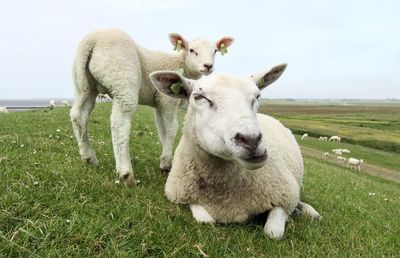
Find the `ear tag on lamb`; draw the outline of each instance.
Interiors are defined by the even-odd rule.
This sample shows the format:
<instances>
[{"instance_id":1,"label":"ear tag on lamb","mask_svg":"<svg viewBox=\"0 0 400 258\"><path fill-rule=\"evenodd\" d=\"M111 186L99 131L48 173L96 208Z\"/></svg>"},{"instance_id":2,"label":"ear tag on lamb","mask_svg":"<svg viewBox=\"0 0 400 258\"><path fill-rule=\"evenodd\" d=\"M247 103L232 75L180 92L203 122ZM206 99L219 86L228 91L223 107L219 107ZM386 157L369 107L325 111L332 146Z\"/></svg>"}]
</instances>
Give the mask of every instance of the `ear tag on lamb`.
<instances>
[{"instance_id":1,"label":"ear tag on lamb","mask_svg":"<svg viewBox=\"0 0 400 258\"><path fill-rule=\"evenodd\" d=\"M182 43L184 43L180 40L177 40L175 45L174 50L175 51L179 52L180 51L182 47Z\"/></svg>"},{"instance_id":2,"label":"ear tag on lamb","mask_svg":"<svg viewBox=\"0 0 400 258\"><path fill-rule=\"evenodd\" d=\"M225 48L225 44L221 44L220 47L220 51L222 56L226 54L227 54L228 51L226 47Z\"/></svg>"},{"instance_id":3,"label":"ear tag on lamb","mask_svg":"<svg viewBox=\"0 0 400 258\"><path fill-rule=\"evenodd\" d=\"M182 68L177 69L176 71L179 75L184 76L184 69Z\"/></svg>"},{"instance_id":4,"label":"ear tag on lamb","mask_svg":"<svg viewBox=\"0 0 400 258\"><path fill-rule=\"evenodd\" d=\"M257 83L256 85L259 87L260 87L264 86L265 82L265 80L263 76Z\"/></svg>"},{"instance_id":5,"label":"ear tag on lamb","mask_svg":"<svg viewBox=\"0 0 400 258\"><path fill-rule=\"evenodd\" d=\"M184 85L180 82L177 82L173 84L170 87L171 91L176 95L178 95L180 91L180 90L183 86Z\"/></svg>"}]
</instances>

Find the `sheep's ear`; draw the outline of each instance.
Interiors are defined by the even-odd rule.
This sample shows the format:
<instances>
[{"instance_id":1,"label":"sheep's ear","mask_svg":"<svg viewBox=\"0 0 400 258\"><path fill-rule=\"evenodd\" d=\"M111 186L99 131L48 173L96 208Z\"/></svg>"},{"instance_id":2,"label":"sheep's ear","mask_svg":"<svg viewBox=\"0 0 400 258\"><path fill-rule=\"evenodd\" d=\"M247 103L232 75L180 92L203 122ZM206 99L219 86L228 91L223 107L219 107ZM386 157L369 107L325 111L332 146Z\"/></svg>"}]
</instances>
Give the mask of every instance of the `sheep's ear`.
<instances>
[{"instance_id":1,"label":"sheep's ear","mask_svg":"<svg viewBox=\"0 0 400 258\"><path fill-rule=\"evenodd\" d=\"M172 71L158 71L150 73L150 79L153 85L162 93L169 96L176 98L189 98L193 87L194 81L181 76L179 73Z\"/></svg>"},{"instance_id":2,"label":"sheep's ear","mask_svg":"<svg viewBox=\"0 0 400 258\"><path fill-rule=\"evenodd\" d=\"M233 42L234 40L234 38L230 37L224 37L217 41L216 46L219 52L220 50L221 54L222 56L228 52L227 49Z\"/></svg>"},{"instance_id":3,"label":"sheep's ear","mask_svg":"<svg viewBox=\"0 0 400 258\"><path fill-rule=\"evenodd\" d=\"M176 33L169 33L169 37L170 41L174 47L174 50L179 52L181 49L188 50L188 41L181 36L180 34Z\"/></svg>"},{"instance_id":4,"label":"sheep's ear","mask_svg":"<svg viewBox=\"0 0 400 258\"><path fill-rule=\"evenodd\" d=\"M263 89L277 80L282 74L285 70L287 66L287 64L282 64L275 66L269 71L265 73L265 72L252 75L250 77L256 84L259 88L261 90Z\"/></svg>"}]
</instances>

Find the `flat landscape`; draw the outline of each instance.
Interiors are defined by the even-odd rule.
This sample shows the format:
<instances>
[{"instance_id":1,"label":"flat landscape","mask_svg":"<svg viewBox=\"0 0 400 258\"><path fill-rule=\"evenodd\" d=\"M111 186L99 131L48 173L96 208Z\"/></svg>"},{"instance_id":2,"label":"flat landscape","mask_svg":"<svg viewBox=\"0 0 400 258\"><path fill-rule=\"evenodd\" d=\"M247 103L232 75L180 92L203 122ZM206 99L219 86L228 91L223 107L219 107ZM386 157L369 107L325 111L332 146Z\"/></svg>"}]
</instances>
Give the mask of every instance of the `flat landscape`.
<instances>
[{"instance_id":1,"label":"flat landscape","mask_svg":"<svg viewBox=\"0 0 400 258\"><path fill-rule=\"evenodd\" d=\"M169 203L162 192L166 177L160 173L158 167L161 150L154 124L153 112L151 108L140 106L134 115L130 146L135 176L140 182L136 188L126 188L115 182L114 160L112 151L109 118L111 107L110 103L98 103L91 117L89 132L100 163L100 167L90 167L81 162L68 115L69 107L0 114L0 256L16 256L45 257L63 256L84 257L88 256L155 257L259 257L263 256L364 257L398 256L400 252L399 237L400 184L379 174L379 168L395 175L400 174L400 106L379 104L331 105L266 101L259 110L279 119L295 133L303 149L306 173L302 193L302 199L316 208L324 218L320 221L315 222L303 217L292 216L288 221L284 238L280 241L271 240L263 234L264 219L243 225L204 225L196 223L187 207ZM378 175L371 175L365 171L356 172L335 163L333 152L330 162L322 160L321 154L336 147L352 150L346 156L364 159ZM322 136L340 135L344 143L337 144L317 141ZM298 135L308 133L311 137L305 141L299 140Z\"/></svg>"}]
</instances>

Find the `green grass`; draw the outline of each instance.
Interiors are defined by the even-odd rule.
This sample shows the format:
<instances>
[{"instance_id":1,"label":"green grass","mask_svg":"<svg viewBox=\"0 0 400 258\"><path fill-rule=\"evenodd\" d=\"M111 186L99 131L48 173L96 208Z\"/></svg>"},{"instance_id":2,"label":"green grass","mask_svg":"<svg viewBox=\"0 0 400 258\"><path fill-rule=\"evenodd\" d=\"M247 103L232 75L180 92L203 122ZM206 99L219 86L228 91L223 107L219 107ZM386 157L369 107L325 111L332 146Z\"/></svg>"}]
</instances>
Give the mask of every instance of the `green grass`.
<instances>
[{"instance_id":1,"label":"green grass","mask_svg":"<svg viewBox=\"0 0 400 258\"><path fill-rule=\"evenodd\" d=\"M306 171L302 199L311 204L322 214L324 220L314 223L305 218L293 217L288 221L285 237L282 241L269 240L263 233L263 225L258 223L243 225L203 225L195 223L188 209L168 202L162 193L166 177L159 173L158 166L161 149L156 135L152 109L140 106L134 117L130 144L136 178L142 181L136 188L126 188L114 183L117 178L115 174L109 124L110 104L99 104L91 118L90 131L94 146L101 165L97 168L84 165L80 160L75 140L69 138L72 134L67 108L59 108L52 110L14 113L0 116L0 157L7 156L0 164L0 256L49 257L63 256L82 257L88 256L155 257L201 257L198 246L211 257L312 256L319 257L380 256L397 256L400 251L398 240L400 225L398 214L400 207L400 185L360 173L357 173L310 158L305 159ZM368 192L375 192L375 196L369 196Z\"/></svg>"}]
</instances>

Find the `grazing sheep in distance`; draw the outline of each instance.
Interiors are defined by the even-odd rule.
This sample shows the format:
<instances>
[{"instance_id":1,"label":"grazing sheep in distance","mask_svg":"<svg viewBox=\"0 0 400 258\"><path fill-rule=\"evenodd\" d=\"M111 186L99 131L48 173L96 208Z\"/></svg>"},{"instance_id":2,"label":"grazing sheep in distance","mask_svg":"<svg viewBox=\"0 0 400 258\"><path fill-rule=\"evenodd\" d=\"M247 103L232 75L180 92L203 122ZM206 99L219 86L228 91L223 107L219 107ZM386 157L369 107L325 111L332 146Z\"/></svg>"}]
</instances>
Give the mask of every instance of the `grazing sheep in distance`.
<instances>
[{"instance_id":1,"label":"grazing sheep in distance","mask_svg":"<svg viewBox=\"0 0 400 258\"><path fill-rule=\"evenodd\" d=\"M8 109L5 107L0 107L0 113L9 113Z\"/></svg>"},{"instance_id":2,"label":"grazing sheep in distance","mask_svg":"<svg viewBox=\"0 0 400 258\"><path fill-rule=\"evenodd\" d=\"M342 153L341 149L333 149L332 152L336 155L342 155Z\"/></svg>"},{"instance_id":3,"label":"grazing sheep in distance","mask_svg":"<svg viewBox=\"0 0 400 258\"><path fill-rule=\"evenodd\" d=\"M283 126L279 121L269 116L256 113L259 104L260 90L277 80L286 68L285 64L273 68L268 72L254 75L249 78L244 78L228 75L215 75L196 81L184 78L176 72L168 71L153 72L150 79L160 92L176 98L185 98L190 101L185 118L183 134L175 153L172 168L166 183L165 192L168 199L174 203L189 204L194 217L198 222L211 223L242 223L256 215L270 211L263 231L271 238L281 239L284 234L286 220L296 207L306 214L314 218L320 218L319 214L311 206L300 201L300 191L304 170L302 157L299 146L291 131ZM179 92L175 93L170 89L175 82L181 85Z\"/></svg>"},{"instance_id":4,"label":"grazing sheep in distance","mask_svg":"<svg viewBox=\"0 0 400 258\"><path fill-rule=\"evenodd\" d=\"M329 141L336 142L336 143L340 143L341 139L341 137L337 136L331 136L329 139Z\"/></svg>"},{"instance_id":5,"label":"grazing sheep in distance","mask_svg":"<svg viewBox=\"0 0 400 258\"><path fill-rule=\"evenodd\" d=\"M363 164L363 159L361 159L349 158L348 161L348 167L355 170L361 171L361 164Z\"/></svg>"},{"instance_id":6,"label":"grazing sheep in distance","mask_svg":"<svg viewBox=\"0 0 400 258\"><path fill-rule=\"evenodd\" d=\"M52 108L56 107L56 104L54 100L50 100L49 105L50 108Z\"/></svg>"},{"instance_id":7,"label":"grazing sheep in distance","mask_svg":"<svg viewBox=\"0 0 400 258\"><path fill-rule=\"evenodd\" d=\"M301 140L306 140L308 138L308 134L306 133L301 136Z\"/></svg>"},{"instance_id":8,"label":"grazing sheep in distance","mask_svg":"<svg viewBox=\"0 0 400 258\"><path fill-rule=\"evenodd\" d=\"M319 139L319 141L328 141L328 137L326 137L320 136Z\"/></svg>"},{"instance_id":9,"label":"grazing sheep in distance","mask_svg":"<svg viewBox=\"0 0 400 258\"><path fill-rule=\"evenodd\" d=\"M61 103L62 106L70 106L70 104L68 100L63 100Z\"/></svg>"},{"instance_id":10,"label":"grazing sheep in distance","mask_svg":"<svg viewBox=\"0 0 400 258\"><path fill-rule=\"evenodd\" d=\"M135 183L129 150L130 131L132 115L138 104L148 105L155 108L157 129L162 147L160 167L161 171L169 171L172 161L173 145L178 128L177 111L182 100L160 95L150 82L149 75L153 71L161 69L177 70L182 69L186 77L197 79L212 72L214 67L215 54L219 51L224 54L233 41L233 38L225 37L213 43L203 38L198 38L189 42L180 35L175 33L169 35L171 42L177 50L184 50L177 54L171 54L158 51L153 51L140 46L126 33L117 29L106 29L90 33L83 38L79 45L73 68L73 75L75 87L75 101L70 112L70 117L82 160L90 164L98 165L98 161L88 135L88 118L96 103L96 98L99 93L107 94L113 98L111 117L112 144L116 163L116 170L121 182L131 187Z\"/></svg>"},{"instance_id":11,"label":"grazing sheep in distance","mask_svg":"<svg viewBox=\"0 0 400 258\"><path fill-rule=\"evenodd\" d=\"M325 160L327 160L329 155L329 152L325 152L325 154L324 152L322 158Z\"/></svg>"},{"instance_id":12,"label":"grazing sheep in distance","mask_svg":"<svg viewBox=\"0 0 400 258\"><path fill-rule=\"evenodd\" d=\"M337 159L336 159L339 164L344 164L345 163L347 159L345 157L339 156L338 155Z\"/></svg>"},{"instance_id":13,"label":"grazing sheep in distance","mask_svg":"<svg viewBox=\"0 0 400 258\"><path fill-rule=\"evenodd\" d=\"M342 154L343 153L347 153L347 154L351 153L350 150L346 149L341 149Z\"/></svg>"}]
</instances>

